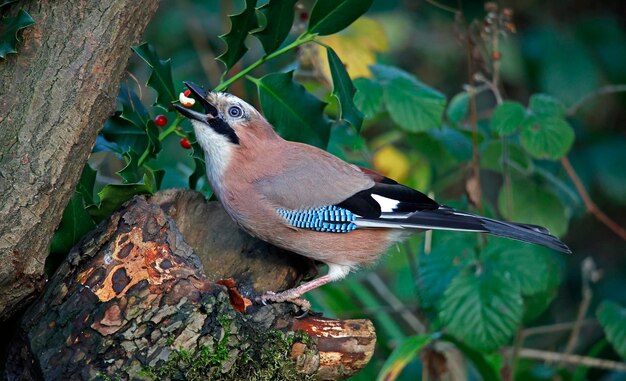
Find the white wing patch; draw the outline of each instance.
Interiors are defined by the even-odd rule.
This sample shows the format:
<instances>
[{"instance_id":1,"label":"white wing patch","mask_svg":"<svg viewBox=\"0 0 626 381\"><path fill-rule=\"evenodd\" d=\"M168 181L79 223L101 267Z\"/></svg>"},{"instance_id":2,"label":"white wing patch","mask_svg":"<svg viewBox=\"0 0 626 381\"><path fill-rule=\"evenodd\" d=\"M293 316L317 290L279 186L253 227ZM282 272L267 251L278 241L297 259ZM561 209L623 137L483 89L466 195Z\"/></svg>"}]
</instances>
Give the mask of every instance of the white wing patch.
<instances>
[{"instance_id":1,"label":"white wing patch","mask_svg":"<svg viewBox=\"0 0 626 381\"><path fill-rule=\"evenodd\" d=\"M383 213L393 212L396 207L398 206L399 202L399 201L382 196L372 193L371 195L374 199L380 206Z\"/></svg>"}]
</instances>

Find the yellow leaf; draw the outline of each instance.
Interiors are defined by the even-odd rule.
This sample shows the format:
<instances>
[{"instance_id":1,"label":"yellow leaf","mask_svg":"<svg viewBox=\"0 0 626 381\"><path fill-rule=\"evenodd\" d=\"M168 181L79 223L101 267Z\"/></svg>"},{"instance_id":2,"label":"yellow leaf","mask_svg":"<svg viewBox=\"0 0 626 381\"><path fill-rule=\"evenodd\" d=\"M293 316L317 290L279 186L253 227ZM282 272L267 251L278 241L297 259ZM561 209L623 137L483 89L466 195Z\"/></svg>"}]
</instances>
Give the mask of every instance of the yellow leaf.
<instances>
[{"instance_id":1,"label":"yellow leaf","mask_svg":"<svg viewBox=\"0 0 626 381\"><path fill-rule=\"evenodd\" d=\"M388 41L382 25L376 20L365 17L361 17L347 28L339 33L318 38L319 41L331 47L337 54L346 67L349 74L352 79L360 77L371 77L369 66L376 62L376 53L388 51ZM318 72L328 84L332 81L325 48L316 44L310 44L303 52L301 59L303 66L309 66Z\"/></svg>"},{"instance_id":2,"label":"yellow leaf","mask_svg":"<svg viewBox=\"0 0 626 381\"><path fill-rule=\"evenodd\" d=\"M391 145L389 145L377 150L373 156L372 162L374 169L386 176L399 182L403 182L409 174L410 168L410 163L406 155Z\"/></svg>"}]
</instances>

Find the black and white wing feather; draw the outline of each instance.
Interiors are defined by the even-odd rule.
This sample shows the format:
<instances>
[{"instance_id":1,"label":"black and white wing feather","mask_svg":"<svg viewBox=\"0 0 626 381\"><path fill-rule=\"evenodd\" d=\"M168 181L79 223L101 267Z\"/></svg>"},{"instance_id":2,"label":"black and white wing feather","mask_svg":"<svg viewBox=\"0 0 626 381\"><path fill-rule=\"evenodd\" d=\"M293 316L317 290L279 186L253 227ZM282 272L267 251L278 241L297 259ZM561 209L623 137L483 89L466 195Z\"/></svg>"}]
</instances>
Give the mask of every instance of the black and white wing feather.
<instances>
[{"instance_id":1,"label":"black and white wing feather","mask_svg":"<svg viewBox=\"0 0 626 381\"><path fill-rule=\"evenodd\" d=\"M449 207L439 204L422 193L385 177L379 177L373 187L356 193L335 206L351 211L356 217L353 222L356 228L379 228L464 231L488 233L494 235L545 246L555 250L567 253L571 253L570 249L556 237L550 234L548 230L539 226L507 222L457 211Z\"/></svg>"}]
</instances>

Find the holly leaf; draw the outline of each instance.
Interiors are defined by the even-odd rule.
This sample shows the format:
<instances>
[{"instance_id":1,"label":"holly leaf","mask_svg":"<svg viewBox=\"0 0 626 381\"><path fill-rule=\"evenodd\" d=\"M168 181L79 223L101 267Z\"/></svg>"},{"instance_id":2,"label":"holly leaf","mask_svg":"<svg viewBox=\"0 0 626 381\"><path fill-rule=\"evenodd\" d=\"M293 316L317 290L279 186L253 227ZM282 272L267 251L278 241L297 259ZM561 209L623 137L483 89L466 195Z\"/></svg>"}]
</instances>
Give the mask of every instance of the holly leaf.
<instances>
[{"instance_id":1,"label":"holly leaf","mask_svg":"<svg viewBox=\"0 0 626 381\"><path fill-rule=\"evenodd\" d=\"M229 16L231 23L231 28L228 33L220 36L227 46L226 51L216 58L225 64L226 68L225 72L228 72L241 57L246 53L248 49L244 43L246 38L250 32L258 28L258 21L256 15L256 0L246 0L246 7L241 13Z\"/></svg>"},{"instance_id":2,"label":"holly leaf","mask_svg":"<svg viewBox=\"0 0 626 381\"><path fill-rule=\"evenodd\" d=\"M197 188L198 182L204 175L205 177L206 170L204 161L197 158L194 158L194 163L195 165L194 170L190 176L188 182L189 180L189 188L192 189L196 190Z\"/></svg>"},{"instance_id":3,"label":"holly leaf","mask_svg":"<svg viewBox=\"0 0 626 381\"><path fill-rule=\"evenodd\" d=\"M150 119L150 115L135 92L125 85L122 85L118 97L118 103L122 106L122 110L119 116L123 119L131 123L137 127L143 130Z\"/></svg>"},{"instance_id":4,"label":"holly leaf","mask_svg":"<svg viewBox=\"0 0 626 381\"><path fill-rule=\"evenodd\" d=\"M126 86L122 86L118 97L118 101L122 107L120 118L129 122L138 129L135 129L130 126L123 126L115 125L115 119L113 118L110 123L105 124L105 128L102 134L109 140L118 143L124 152L130 151L143 152L148 151L146 158L154 158L161 149L161 143L159 139L159 129L138 97L136 93Z\"/></svg>"},{"instance_id":5,"label":"holly leaf","mask_svg":"<svg viewBox=\"0 0 626 381\"><path fill-rule=\"evenodd\" d=\"M475 269L477 270L462 274L454 279L444 294L439 315L448 332L474 349L485 352L491 352L507 343L519 326L522 318L523 304L519 288L500 275L486 268Z\"/></svg>"},{"instance_id":6,"label":"holly leaf","mask_svg":"<svg viewBox=\"0 0 626 381\"><path fill-rule=\"evenodd\" d=\"M13 53L17 53L16 48L18 40L17 35L18 31L32 25L35 23L31 16L27 12L22 9L21 8L15 17L5 17L0 20L0 58L5 59L7 54ZM1 5L8 5L7 1Z\"/></svg>"},{"instance_id":7,"label":"holly leaf","mask_svg":"<svg viewBox=\"0 0 626 381\"><path fill-rule=\"evenodd\" d=\"M380 372L377 377L377 381L391 381L395 380L410 361L416 358L419 353L422 349L433 341L432 335L415 335L404 339L394 350L384 363Z\"/></svg>"},{"instance_id":8,"label":"holly leaf","mask_svg":"<svg viewBox=\"0 0 626 381\"><path fill-rule=\"evenodd\" d=\"M94 205L87 208L90 215L98 222L106 218L121 207L124 203L136 195L147 194L152 194L157 190L154 182L154 178L145 173L141 183L117 184L108 184L98 193L99 201L98 206Z\"/></svg>"},{"instance_id":9,"label":"holly leaf","mask_svg":"<svg viewBox=\"0 0 626 381\"><path fill-rule=\"evenodd\" d=\"M445 96L439 92L427 86L419 86L414 82L401 77L397 77L389 81L384 87L384 94L386 106L393 121L405 130L412 132L418 132L440 127L442 124L443 113L445 109L446 101Z\"/></svg>"},{"instance_id":10,"label":"holly leaf","mask_svg":"<svg viewBox=\"0 0 626 381\"><path fill-rule=\"evenodd\" d=\"M596 314L599 321L605 332L607 340L610 342L618 354L624 359L626 359L626 309L611 301L604 301L597 310Z\"/></svg>"},{"instance_id":11,"label":"holly leaf","mask_svg":"<svg viewBox=\"0 0 626 381\"><path fill-rule=\"evenodd\" d=\"M94 188L97 175L97 171L95 170L87 163L84 168L79 181L76 188L76 192L82 196L86 206L89 206L95 204L94 197Z\"/></svg>"},{"instance_id":12,"label":"holly leaf","mask_svg":"<svg viewBox=\"0 0 626 381\"><path fill-rule=\"evenodd\" d=\"M142 180L142 174L138 165L139 155L134 151L123 152L122 156L126 163L125 167L121 170L116 173L123 178L125 183L136 183Z\"/></svg>"},{"instance_id":13,"label":"holly leaf","mask_svg":"<svg viewBox=\"0 0 626 381\"><path fill-rule=\"evenodd\" d=\"M263 46L266 55L271 53L278 49L288 35L292 26L294 18L294 7L297 0L272 0L258 9L265 16L266 24L262 30L254 32L253 35L258 38Z\"/></svg>"},{"instance_id":14,"label":"holly leaf","mask_svg":"<svg viewBox=\"0 0 626 381\"><path fill-rule=\"evenodd\" d=\"M326 103L321 101L311 94L307 92L303 86L293 80L293 71L285 73L274 73L267 75L260 79L250 78L257 86L261 105L265 116L281 136L288 140L298 141L314 145L323 148L327 148L330 134L330 121L325 118L323 113Z\"/></svg>"},{"instance_id":15,"label":"holly leaf","mask_svg":"<svg viewBox=\"0 0 626 381\"><path fill-rule=\"evenodd\" d=\"M159 57L154 47L144 42L143 44L132 47L132 50L144 61L150 66L152 70L149 78L147 84L155 90L157 94L155 104L167 111L173 101L177 101L177 95L173 83L171 67L171 59L163 60Z\"/></svg>"},{"instance_id":16,"label":"holly leaf","mask_svg":"<svg viewBox=\"0 0 626 381\"><path fill-rule=\"evenodd\" d=\"M317 0L311 13L308 28L309 34L328 35L333 34L345 28L357 19L368 10L373 2L373 0Z\"/></svg>"},{"instance_id":17,"label":"holly leaf","mask_svg":"<svg viewBox=\"0 0 626 381\"><path fill-rule=\"evenodd\" d=\"M353 81L353 83L357 90L354 96L354 102L357 107L364 115L368 119L374 117L383 110L383 87L379 82L365 78L358 78Z\"/></svg>"},{"instance_id":18,"label":"holly leaf","mask_svg":"<svg viewBox=\"0 0 626 381\"><path fill-rule=\"evenodd\" d=\"M520 103L511 101L504 101L503 103L497 106L493 113L491 121L491 126L492 130L503 136L509 135L515 132L522 123L524 121L526 112L524 107Z\"/></svg>"},{"instance_id":19,"label":"holly leaf","mask_svg":"<svg viewBox=\"0 0 626 381\"><path fill-rule=\"evenodd\" d=\"M86 210L86 206L83 198L80 193L75 193L64 210L62 219L52 239L50 249L50 253L68 253L72 247L76 244L81 237L96 227L96 225Z\"/></svg>"},{"instance_id":20,"label":"holly leaf","mask_svg":"<svg viewBox=\"0 0 626 381\"><path fill-rule=\"evenodd\" d=\"M363 121L363 115L355 105L354 98L356 90L347 72L345 67L335 52L331 48L327 48L327 53L329 65L333 83L333 90L332 95L338 100L340 107L340 118L351 124L359 132Z\"/></svg>"}]
</instances>

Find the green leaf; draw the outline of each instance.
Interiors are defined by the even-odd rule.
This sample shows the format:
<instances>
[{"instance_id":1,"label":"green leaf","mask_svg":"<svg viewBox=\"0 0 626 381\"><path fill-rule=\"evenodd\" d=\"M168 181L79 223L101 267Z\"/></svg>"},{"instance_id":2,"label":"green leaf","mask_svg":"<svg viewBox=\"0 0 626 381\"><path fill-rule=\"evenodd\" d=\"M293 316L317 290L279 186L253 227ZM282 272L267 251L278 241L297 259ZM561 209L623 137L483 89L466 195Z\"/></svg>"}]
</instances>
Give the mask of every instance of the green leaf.
<instances>
[{"instance_id":1,"label":"green leaf","mask_svg":"<svg viewBox=\"0 0 626 381\"><path fill-rule=\"evenodd\" d=\"M392 381L396 379L404 368L411 360L415 359L421 350L432 342L432 335L416 335L404 339L394 350L384 363L380 372L377 378L378 381Z\"/></svg>"},{"instance_id":2,"label":"green leaf","mask_svg":"<svg viewBox=\"0 0 626 381\"><path fill-rule=\"evenodd\" d=\"M449 342L453 344L471 361L482 378L483 381L499 381L502 379L498 368L497 370L485 357L482 353L471 348L467 345L453 337L447 334L443 334L440 339L440 340Z\"/></svg>"},{"instance_id":3,"label":"green leaf","mask_svg":"<svg viewBox=\"0 0 626 381\"><path fill-rule=\"evenodd\" d=\"M241 59L248 49L245 44L245 40L249 33L259 27L256 15L256 0L246 0L246 8L239 14L229 16L231 23L231 28L229 32L219 37L227 44L226 51L216 58L222 61L226 66L226 73L230 70L239 59Z\"/></svg>"},{"instance_id":4,"label":"green leaf","mask_svg":"<svg viewBox=\"0 0 626 381\"><path fill-rule=\"evenodd\" d=\"M402 78L395 78L385 85L384 90L386 105L392 120L405 130L412 132L418 132L440 127L442 123L442 118L446 103L445 96L439 92L429 87L419 87L412 81Z\"/></svg>"},{"instance_id":5,"label":"green leaf","mask_svg":"<svg viewBox=\"0 0 626 381\"><path fill-rule=\"evenodd\" d=\"M519 326L523 311L523 305L519 288L502 277L486 268L471 272L467 272L455 278L447 289L441 302L440 318L446 326L448 332L474 349L486 352L491 352L507 343Z\"/></svg>"},{"instance_id":6,"label":"green leaf","mask_svg":"<svg viewBox=\"0 0 626 381\"><path fill-rule=\"evenodd\" d=\"M424 83L420 81L411 74L405 71L394 66L387 65L383 64L375 64L370 66L370 69L375 78L379 80L381 83L385 84L394 79L398 78L402 78L411 82L419 87L427 87Z\"/></svg>"},{"instance_id":7,"label":"green leaf","mask_svg":"<svg viewBox=\"0 0 626 381\"><path fill-rule=\"evenodd\" d=\"M527 118L522 127L521 138L522 145L534 158L543 159L556 160L566 155L570 149L575 139L574 131L567 121L560 118L546 117L540 118Z\"/></svg>"},{"instance_id":8,"label":"green leaf","mask_svg":"<svg viewBox=\"0 0 626 381\"><path fill-rule=\"evenodd\" d=\"M465 119L468 113L469 109L469 94L466 92L462 92L457 94L453 97L448 105L447 112L447 117L450 122L455 126Z\"/></svg>"},{"instance_id":9,"label":"green leaf","mask_svg":"<svg viewBox=\"0 0 626 381\"><path fill-rule=\"evenodd\" d=\"M561 236L565 234L568 226L569 218L566 208L558 197L547 189L527 180L513 180L511 184L512 191L511 198L512 204L509 209L508 199L504 186L500 189L498 197L498 207L502 214L508 216L508 211L511 210L511 220L517 222L534 224L547 228L550 232L556 236Z\"/></svg>"},{"instance_id":10,"label":"green leaf","mask_svg":"<svg viewBox=\"0 0 626 381\"><path fill-rule=\"evenodd\" d=\"M441 301L445 291L453 280L470 264L475 260L476 252L474 248L476 242L474 238L470 236L461 236L456 239L450 239L433 245L432 251L428 254L421 252L419 258L417 286L417 290L420 302L420 307L425 309L437 307Z\"/></svg>"},{"instance_id":11,"label":"green leaf","mask_svg":"<svg viewBox=\"0 0 626 381\"><path fill-rule=\"evenodd\" d=\"M194 163L195 165L193 173L190 175L189 180L189 188L195 190L197 187L199 179L205 176L206 174L206 169L204 161L194 158Z\"/></svg>"},{"instance_id":12,"label":"green leaf","mask_svg":"<svg viewBox=\"0 0 626 381\"><path fill-rule=\"evenodd\" d=\"M509 135L515 132L525 119L525 108L520 103L511 101L504 101L503 103L497 106L493 113L491 121L491 129L502 136Z\"/></svg>"},{"instance_id":13,"label":"green leaf","mask_svg":"<svg viewBox=\"0 0 626 381\"><path fill-rule=\"evenodd\" d=\"M139 155L133 151L123 152L122 156L126 164L124 168L116 173L124 179L125 183L136 183L141 181L143 175L138 165Z\"/></svg>"},{"instance_id":14,"label":"green leaf","mask_svg":"<svg viewBox=\"0 0 626 381\"><path fill-rule=\"evenodd\" d=\"M495 273L499 273L507 280L519 288L524 296L546 291L549 287L548 278L546 274L549 268L549 250L535 245L527 244L502 238L492 238L481 254L485 266L491 267Z\"/></svg>"},{"instance_id":15,"label":"green leaf","mask_svg":"<svg viewBox=\"0 0 626 381\"><path fill-rule=\"evenodd\" d=\"M131 126L125 126L116 123L115 118L110 119L111 123L107 122L103 131L103 134L107 140L117 143L123 151L130 151L143 152L147 150L148 154L147 158L154 158L161 149L161 144L159 138L159 129L145 108L136 94L126 86L122 86L118 97L118 101L122 106L122 111L119 117L129 122L137 128L136 130Z\"/></svg>"},{"instance_id":16,"label":"green leaf","mask_svg":"<svg viewBox=\"0 0 626 381\"><path fill-rule=\"evenodd\" d=\"M557 100L547 95L541 94L537 94L532 96L529 102L529 108L532 114L526 117L522 124L521 137L521 145L534 157L540 159L547 159L554 160L559 159L567 154L573 143L575 138L574 130L565 119L565 107Z\"/></svg>"},{"instance_id":17,"label":"green leaf","mask_svg":"<svg viewBox=\"0 0 626 381\"><path fill-rule=\"evenodd\" d=\"M297 0L270 0L268 3L259 8L261 12L265 17L266 23L265 28L252 34L259 39L263 46L266 55L271 53L278 49L288 35L292 26L294 18L294 7Z\"/></svg>"},{"instance_id":18,"label":"green leaf","mask_svg":"<svg viewBox=\"0 0 626 381\"><path fill-rule=\"evenodd\" d=\"M118 97L118 101L122 107L122 111L120 115L121 118L131 123L137 127L143 130L148 122L151 118L147 110L135 92L125 85L122 85Z\"/></svg>"},{"instance_id":19,"label":"green leaf","mask_svg":"<svg viewBox=\"0 0 626 381\"><path fill-rule=\"evenodd\" d=\"M118 115L114 115L106 121L101 133L107 142L114 143L108 150L114 151L121 155L124 152L132 150L139 152L143 152L149 144L148 136L147 135L143 128L139 127Z\"/></svg>"},{"instance_id":20,"label":"green leaf","mask_svg":"<svg viewBox=\"0 0 626 381\"><path fill-rule=\"evenodd\" d=\"M466 135L467 133L457 129L445 126L439 129L430 129L426 131L426 134L431 137L436 141L440 143L443 148L453 157L458 161L461 162L470 160L472 156L472 145L471 138Z\"/></svg>"},{"instance_id":21,"label":"green leaf","mask_svg":"<svg viewBox=\"0 0 626 381\"><path fill-rule=\"evenodd\" d=\"M327 151L345 160L358 165L366 166L369 162L367 154L367 144L364 138L356 132L355 128L347 123L335 122L331 127L331 132L329 142L327 147Z\"/></svg>"},{"instance_id":22,"label":"green leaf","mask_svg":"<svg viewBox=\"0 0 626 381\"><path fill-rule=\"evenodd\" d=\"M0 20L0 58L5 59L7 54L12 53L17 53L16 49L16 45L18 41L17 35L18 31L35 23L31 16L27 12L22 9L21 8L16 17L5 17ZM7 3L1 4L6 6Z\"/></svg>"},{"instance_id":23,"label":"green leaf","mask_svg":"<svg viewBox=\"0 0 626 381\"><path fill-rule=\"evenodd\" d=\"M383 88L381 84L368 78L358 78L353 81L353 83L357 90L354 96L354 102L357 107L364 115L368 119L372 118L382 111L383 107Z\"/></svg>"},{"instance_id":24,"label":"green leaf","mask_svg":"<svg viewBox=\"0 0 626 381\"><path fill-rule=\"evenodd\" d=\"M328 59L331 75L333 82L333 95L338 101L341 109L340 118L350 124L358 131L360 130L363 120L363 114L356 108L354 101L356 90L343 64L332 48L328 47L327 52Z\"/></svg>"},{"instance_id":25,"label":"green leaf","mask_svg":"<svg viewBox=\"0 0 626 381\"><path fill-rule=\"evenodd\" d=\"M144 42L143 44L132 47L132 50L151 67L152 71L148 80L147 85L153 88L157 93L155 104L167 111L169 109L171 102L176 101L178 98L173 84L171 68L171 59L161 60L154 47Z\"/></svg>"},{"instance_id":26,"label":"green leaf","mask_svg":"<svg viewBox=\"0 0 626 381\"><path fill-rule=\"evenodd\" d=\"M273 125L281 136L288 140L298 141L314 145L326 149L329 140L331 123L324 116L323 111L326 104L307 92L302 85L293 80L293 71L285 73L274 73L267 75L260 79L249 78L258 86L259 97L263 112L268 121Z\"/></svg>"},{"instance_id":27,"label":"green leaf","mask_svg":"<svg viewBox=\"0 0 626 381\"><path fill-rule=\"evenodd\" d=\"M373 0L317 0L311 13L308 28L308 33L312 34L325 35L333 34L347 27L367 11L373 2Z\"/></svg>"},{"instance_id":28,"label":"green leaf","mask_svg":"<svg viewBox=\"0 0 626 381\"><path fill-rule=\"evenodd\" d=\"M88 206L95 204L94 197L94 188L97 175L97 171L95 170L87 163L84 168L79 181L76 188L76 192L82 196L84 203Z\"/></svg>"},{"instance_id":29,"label":"green leaf","mask_svg":"<svg viewBox=\"0 0 626 381\"><path fill-rule=\"evenodd\" d=\"M79 240L84 235L97 226L85 209L85 203L81 193L75 192L64 211L62 219L52 239L50 250L51 253L66 254Z\"/></svg>"},{"instance_id":30,"label":"green leaf","mask_svg":"<svg viewBox=\"0 0 626 381\"><path fill-rule=\"evenodd\" d=\"M481 144L480 148L480 164L481 168L489 169L494 171L503 172L503 142L499 140L494 140L490 139ZM508 146L508 160L510 166L523 173L531 173L533 166L533 162L525 151L518 145L507 142Z\"/></svg>"},{"instance_id":31,"label":"green leaf","mask_svg":"<svg viewBox=\"0 0 626 381\"><path fill-rule=\"evenodd\" d=\"M156 187L153 181L151 183L151 178L148 174L144 174L142 183L120 184L108 184L98 193L99 199L99 205L96 207L95 205L88 208L89 214L98 222L106 218L121 207L126 202L136 195L146 194L150 194L156 191Z\"/></svg>"},{"instance_id":32,"label":"green leaf","mask_svg":"<svg viewBox=\"0 0 626 381\"><path fill-rule=\"evenodd\" d=\"M607 340L610 342L618 354L624 359L626 359L626 309L611 301L604 301L597 310L596 314L599 321L605 332Z\"/></svg>"},{"instance_id":33,"label":"green leaf","mask_svg":"<svg viewBox=\"0 0 626 381\"><path fill-rule=\"evenodd\" d=\"M530 97L529 104L529 108L535 115L555 117L560 118L565 117L566 113L566 109L564 105L558 100L550 95L544 94L535 94Z\"/></svg>"}]
</instances>

